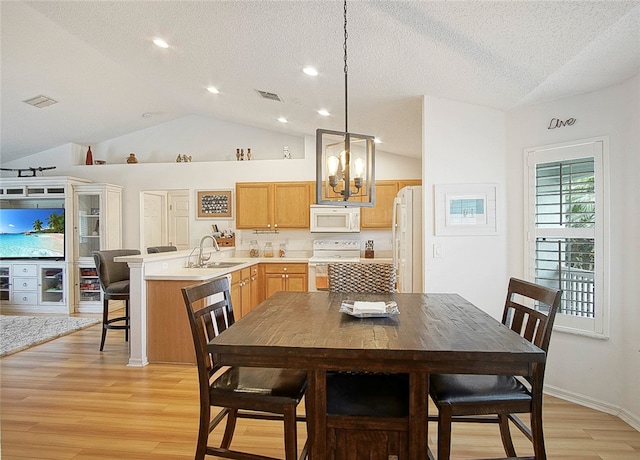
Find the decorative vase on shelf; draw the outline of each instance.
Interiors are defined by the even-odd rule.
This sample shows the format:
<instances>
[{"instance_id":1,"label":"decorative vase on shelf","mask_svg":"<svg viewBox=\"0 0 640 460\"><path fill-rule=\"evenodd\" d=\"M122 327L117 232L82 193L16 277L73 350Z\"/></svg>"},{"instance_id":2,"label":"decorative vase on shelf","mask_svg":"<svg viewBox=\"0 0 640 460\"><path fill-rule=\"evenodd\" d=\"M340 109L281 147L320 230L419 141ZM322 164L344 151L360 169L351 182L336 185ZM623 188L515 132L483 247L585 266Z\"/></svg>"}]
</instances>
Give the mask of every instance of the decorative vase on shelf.
<instances>
[{"instance_id":1,"label":"decorative vase on shelf","mask_svg":"<svg viewBox=\"0 0 640 460\"><path fill-rule=\"evenodd\" d=\"M128 158L127 159L127 163L130 164L134 164L138 163L138 162L137 158L136 158L134 153L130 153Z\"/></svg>"},{"instance_id":2,"label":"decorative vase on shelf","mask_svg":"<svg viewBox=\"0 0 640 460\"><path fill-rule=\"evenodd\" d=\"M85 165L93 165L93 158L91 148L89 145L86 155Z\"/></svg>"}]
</instances>

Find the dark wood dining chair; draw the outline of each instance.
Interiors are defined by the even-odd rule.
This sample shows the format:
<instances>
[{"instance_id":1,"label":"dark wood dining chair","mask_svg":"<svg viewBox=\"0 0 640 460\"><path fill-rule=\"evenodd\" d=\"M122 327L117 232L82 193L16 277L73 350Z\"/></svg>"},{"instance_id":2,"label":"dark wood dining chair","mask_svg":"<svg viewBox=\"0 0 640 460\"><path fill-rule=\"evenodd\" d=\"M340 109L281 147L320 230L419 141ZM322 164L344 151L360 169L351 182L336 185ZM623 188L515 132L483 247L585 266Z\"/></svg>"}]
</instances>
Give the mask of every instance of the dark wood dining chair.
<instances>
[{"instance_id":1,"label":"dark wood dining chair","mask_svg":"<svg viewBox=\"0 0 640 460\"><path fill-rule=\"evenodd\" d=\"M329 292L355 293L360 292L365 293L392 293L395 291L396 275L396 267L392 264L380 263L329 263L327 266L328 286Z\"/></svg>"},{"instance_id":2,"label":"dark wood dining chair","mask_svg":"<svg viewBox=\"0 0 640 460\"><path fill-rule=\"evenodd\" d=\"M224 458L265 460L272 458L230 449L237 418L250 418L268 420L282 420L284 425L285 460L298 460L297 445L297 422L306 422L306 417L296 415L296 410L307 388L307 371L289 369L246 367L224 367L216 363L214 357L207 350L207 343L234 324L234 313L231 301L229 277L225 276L182 289L195 349L199 381L200 407L200 419L195 460L203 460L206 454ZM209 446L209 435L226 418L226 427L219 447ZM303 448L299 459L307 458L308 440ZM212 405L222 408L212 420L211 415Z\"/></svg>"},{"instance_id":3,"label":"dark wood dining chair","mask_svg":"<svg viewBox=\"0 0 640 460\"><path fill-rule=\"evenodd\" d=\"M516 457L509 427L509 421L513 422L533 444L535 459L546 459L542 420L542 406L545 363L533 363L533 371L531 376L525 378L509 375L486 375L434 374L430 376L429 393L438 410L438 416L428 418L438 422L438 460L449 459L451 443L451 422L493 422L499 424L503 446L508 457ZM547 353L556 312L561 302L562 291L511 278L509 282L502 323ZM525 424L516 414L530 413L530 427Z\"/></svg>"},{"instance_id":4,"label":"dark wood dining chair","mask_svg":"<svg viewBox=\"0 0 640 460\"><path fill-rule=\"evenodd\" d=\"M329 451L350 452L362 455L367 451L367 458L405 458L408 454L409 404L409 375L386 373L382 365L379 373L366 372L344 372L328 371L326 378L326 390L327 412L326 418L327 434L326 442ZM327 270L329 291L341 293L395 293L396 269L392 264L362 263L328 263Z\"/></svg>"},{"instance_id":5,"label":"dark wood dining chair","mask_svg":"<svg viewBox=\"0 0 640 460\"><path fill-rule=\"evenodd\" d=\"M148 247L147 249L147 253L150 254L168 252L178 251L176 246L169 245L167 246L162 246Z\"/></svg>"},{"instance_id":6,"label":"dark wood dining chair","mask_svg":"<svg viewBox=\"0 0 640 460\"><path fill-rule=\"evenodd\" d=\"M100 351L103 351L107 330L118 329L125 331L125 341L128 341L128 335L130 327L129 321L130 317L129 306L130 291L129 270L128 264L123 262L115 262L114 258L120 256L135 255L139 255L140 251L136 249L119 249L113 250L94 251L93 255L99 280L103 293L103 308L102 331L100 347ZM125 307L125 312L123 316L114 317L110 317L109 304L110 300L119 300L124 301Z\"/></svg>"}]
</instances>

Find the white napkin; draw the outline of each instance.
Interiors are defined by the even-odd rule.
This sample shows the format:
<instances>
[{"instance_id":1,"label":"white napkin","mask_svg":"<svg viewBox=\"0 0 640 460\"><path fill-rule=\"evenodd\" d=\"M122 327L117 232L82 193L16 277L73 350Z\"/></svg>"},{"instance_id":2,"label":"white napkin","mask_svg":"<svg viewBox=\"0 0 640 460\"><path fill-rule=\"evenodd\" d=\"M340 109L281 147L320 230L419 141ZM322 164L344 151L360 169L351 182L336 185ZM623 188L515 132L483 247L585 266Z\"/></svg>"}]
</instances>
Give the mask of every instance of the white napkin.
<instances>
[{"instance_id":1,"label":"white napkin","mask_svg":"<svg viewBox=\"0 0 640 460\"><path fill-rule=\"evenodd\" d=\"M374 313L386 313L386 303L382 301L377 302L365 301L355 301L353 307L353 314Z\"/></svg>"}]
</instances>

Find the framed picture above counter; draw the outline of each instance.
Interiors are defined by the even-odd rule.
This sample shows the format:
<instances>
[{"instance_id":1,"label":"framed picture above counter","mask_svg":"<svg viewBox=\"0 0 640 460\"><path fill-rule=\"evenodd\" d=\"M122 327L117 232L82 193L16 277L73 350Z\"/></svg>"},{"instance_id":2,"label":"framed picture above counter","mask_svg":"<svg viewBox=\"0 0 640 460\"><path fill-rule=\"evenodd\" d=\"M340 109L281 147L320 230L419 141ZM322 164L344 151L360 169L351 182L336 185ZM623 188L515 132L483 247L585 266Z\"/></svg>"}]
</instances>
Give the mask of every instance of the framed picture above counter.
<instances>
[{"instance_id":1,"label":"framed picture above counter","mask_svg":"<svg viewBox=\"0 0 640 460\"><path fill-rule=\"evenodd\" d=\"M208 191L201 190L196 192L197 198L197 218L223 218L227 219L232 217L232 191L228 190Z\"/></svg>"}]
</instances>

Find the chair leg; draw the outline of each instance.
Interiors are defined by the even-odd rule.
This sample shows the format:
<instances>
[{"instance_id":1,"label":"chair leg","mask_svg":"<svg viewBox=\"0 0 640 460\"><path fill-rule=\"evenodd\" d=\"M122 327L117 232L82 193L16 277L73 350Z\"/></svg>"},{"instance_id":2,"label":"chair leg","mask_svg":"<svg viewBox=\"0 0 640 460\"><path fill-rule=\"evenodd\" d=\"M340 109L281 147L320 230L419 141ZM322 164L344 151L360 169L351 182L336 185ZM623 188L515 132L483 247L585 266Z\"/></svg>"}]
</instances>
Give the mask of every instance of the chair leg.
<instances>
[{"instance_id":1,"label":"chair leg","mask_svg":"<svg viewBox=\"0 0 640 460\"><path fill-rule=\"evenodd\" d=\"M237 418L237 414L238 410L229 408L227 414L227 421L222 441L220 447L223 448L228 449L231 443L236 425Z\"/></svg>"},{"instance_id":2,"label":"chair leg","mask_svg":"<svg viewBox=\"0 0 640 460\"><path fill-rule=\"evenodd\" d=\"M509 424L509 419L507 415L502 414L498 415L499 421L500 432L502 441L507 457L516 457L515 450L512 441Z\"/></svg>"},{"instance_id":3,"label":"chair leg","mask_svg":"<svg viewBox=\"0 0 640 460\"><path fill-rule=\"evenodd\" d=\"M285 456L285 460L297 460L297 443L296 408L294 404L292 404L285 407L284 414L284 434Z\"/></svg>"},{"instance_id":4,"label":"chair leg","mask_svg":"<svg viewBox=\"0 0 640 460\"><path fill-rule=\"evenodd\" d=\"M210 425L211 409L208 404L201 404L199 426L196 450L194 460L204 460L206 455L208 440L210 432Z\"/></svg>"},{"instance_id":5,"label":"chair leg","mask_svg":"<svg viewBox=\"0 0 640 460\"><path fill-rule=\"evenodd\" d=\"M129 340L130 319L130 304L128 299L126 300L125 301L125 326L126 324L125 333L125 341L128 342Z\"/></svg>"},{"instance_id":6,"label":"chair leg","mask_svg":"<svg viewBox=\"0 0 640 460\"><path fill-rule=\"evenodd\" d=\"M443 406L438 409L438 438L437 443L438 447L437 456L438 460L449 460L451 447L451 433L452 417L451 408L448 406Z\"/></svg>"},{"instance_id":7,"label":"chair leg","mask_svg":"<svg viewBox=\"0 0 640 460\"><path fill-rule=\"evenodd\" d=\"M108 310L109 300L105 298L104 297L103 304L103 310L102 331L100 349L100 351L103 351L104 346L106 337L108 318Z\"/></svg>"},{"instance_id":8,"label":"chair leg","mask_svg":"<svg viewBox=\"0 0 640 460\"><path fill-rule=\"evenodd\" d=\"M531 417L531 425L532 439L535 457L538 460L546 460L546 452L544 440L542 414L542 408L541 404L536 404L534 403L532 408Z\"/></svg>"}]
</instances>

